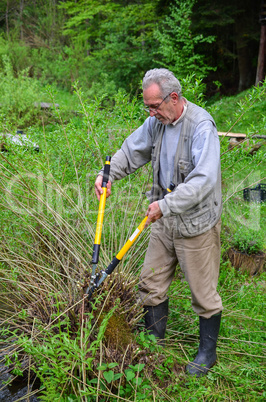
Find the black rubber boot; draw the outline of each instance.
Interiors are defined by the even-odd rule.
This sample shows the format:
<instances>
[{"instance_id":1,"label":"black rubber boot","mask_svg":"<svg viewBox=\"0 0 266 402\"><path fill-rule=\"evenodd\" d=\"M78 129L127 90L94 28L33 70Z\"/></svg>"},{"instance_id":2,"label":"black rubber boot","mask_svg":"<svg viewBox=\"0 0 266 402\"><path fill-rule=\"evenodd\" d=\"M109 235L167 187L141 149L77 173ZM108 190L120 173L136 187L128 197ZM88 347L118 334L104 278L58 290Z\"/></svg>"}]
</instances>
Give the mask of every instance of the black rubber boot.
<instances>
[{"instance_id":1,"label":"black rubber boot","mask_svg":"<svg viewBox=\"0 0 266 402\"><path fill-rule=\"evenodd\" d=\"M167 322L168 316L168 306L169 302L168 299L156 306L144 306L145 318L145 327L149 332L151 334L160 339L160 341L158 341L158 344L164 345L164 341Z\"/></svg>"},{"instance_id":2,"label":"black rubber boot","mask_svg":"<svg viewBox=\"0 0 266 402\"><path fill-rule=\"evenodd\" d=\"M189 363L186 367L186 371L191 375L196 375L196 377L200 377L206 375L209 369L215 364L217 357L216 352L216 348L219 331L220 327L221 317L221 313L217 315L215 315L208 319L199 316L200 332L200 343L198 353L194 361Z\"/></svg>"}]
</instances>

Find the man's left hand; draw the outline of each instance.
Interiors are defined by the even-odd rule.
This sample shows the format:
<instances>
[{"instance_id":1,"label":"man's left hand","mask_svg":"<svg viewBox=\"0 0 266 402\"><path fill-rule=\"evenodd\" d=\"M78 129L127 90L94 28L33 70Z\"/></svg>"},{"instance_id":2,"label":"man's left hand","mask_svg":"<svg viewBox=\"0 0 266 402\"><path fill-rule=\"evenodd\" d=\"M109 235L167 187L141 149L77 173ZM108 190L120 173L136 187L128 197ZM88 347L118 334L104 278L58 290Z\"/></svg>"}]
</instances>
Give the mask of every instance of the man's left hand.
<instances>
[{"instance_id":1,"label":"man's left hand","mask_svg":"<svg viewBox=\"0 0 266 402\"><path fill-rule=\"evenodd\" d=\"M150 223L152 223L161 218L163 215L159 206L158 202L156 200L155 202L151 203L148 208L146 215L148 218L145 224L145 227L148 227Z\"/></svg>"}]
</instances>

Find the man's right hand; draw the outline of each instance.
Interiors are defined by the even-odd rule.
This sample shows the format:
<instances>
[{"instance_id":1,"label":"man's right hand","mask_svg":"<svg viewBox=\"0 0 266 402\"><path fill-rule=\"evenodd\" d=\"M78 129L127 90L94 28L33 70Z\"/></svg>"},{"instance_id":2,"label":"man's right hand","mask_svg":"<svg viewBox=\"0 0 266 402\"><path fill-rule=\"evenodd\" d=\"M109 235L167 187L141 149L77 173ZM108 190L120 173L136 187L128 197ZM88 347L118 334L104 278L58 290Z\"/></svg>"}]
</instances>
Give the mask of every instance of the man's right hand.
<instances>
[{"instance_id":1,"label":"man's right hand","mask_svg":"<svg viewBox=\"0 0 266 402\"><path fill-rule=\"evenodd\" d=\"M95 192L98 200L100 200L100 197L102 193L102 183L103 177L100 175L98 175L95 182ZM111 183L112 182L108 181L107 186L107 190L106 197L108 198L111 194Z\"/></svg>"}]
</instances>

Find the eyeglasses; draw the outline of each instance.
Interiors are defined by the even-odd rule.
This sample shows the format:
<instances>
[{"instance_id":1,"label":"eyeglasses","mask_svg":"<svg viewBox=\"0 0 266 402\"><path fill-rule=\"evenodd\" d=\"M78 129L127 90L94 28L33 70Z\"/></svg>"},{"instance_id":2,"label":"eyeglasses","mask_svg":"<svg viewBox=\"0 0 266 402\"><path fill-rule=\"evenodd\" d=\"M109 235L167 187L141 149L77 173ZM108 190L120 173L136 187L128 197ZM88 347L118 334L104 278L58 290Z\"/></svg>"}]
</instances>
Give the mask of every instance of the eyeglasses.
<instances>
[{"instance_id":1,"label":"eyeglasses","mask_svg":"<svg viewBox=\"0 0 266 402\"><path fill-rule=\"evenodd\" d=\"M150 107L149 106L144 108L145 111L149 113L151 112L155 114L156 114L159 108L162 104L167 98L169 96L173 93L172 92L170 93L163 98L163 99L158 106L154 108Z\"/></svg>"}]
</instances>

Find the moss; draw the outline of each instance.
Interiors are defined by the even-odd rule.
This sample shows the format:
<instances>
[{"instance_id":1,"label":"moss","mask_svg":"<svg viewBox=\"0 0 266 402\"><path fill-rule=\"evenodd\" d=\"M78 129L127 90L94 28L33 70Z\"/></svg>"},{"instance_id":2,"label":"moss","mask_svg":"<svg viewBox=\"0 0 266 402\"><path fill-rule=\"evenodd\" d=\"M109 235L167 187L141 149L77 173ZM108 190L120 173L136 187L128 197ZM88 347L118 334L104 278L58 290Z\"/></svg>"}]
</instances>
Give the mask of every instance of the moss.
<instances>
[{"instance_id":1,"label":"moss","mask_svg":"<svg viewBox=\"0 0 266 402\"><path fill-rule=\"evenodd\" d=\"M124 349L125 348L131 343L133 339L133 335L132 333L129 325L124 314L122 315L118 313L114 313L114 314L109 320L105 333L105 339L107 344L112 345L112 347L120 348Z\"/></svg>"}]
</instances>

